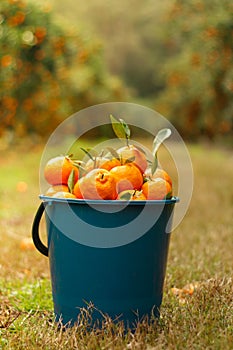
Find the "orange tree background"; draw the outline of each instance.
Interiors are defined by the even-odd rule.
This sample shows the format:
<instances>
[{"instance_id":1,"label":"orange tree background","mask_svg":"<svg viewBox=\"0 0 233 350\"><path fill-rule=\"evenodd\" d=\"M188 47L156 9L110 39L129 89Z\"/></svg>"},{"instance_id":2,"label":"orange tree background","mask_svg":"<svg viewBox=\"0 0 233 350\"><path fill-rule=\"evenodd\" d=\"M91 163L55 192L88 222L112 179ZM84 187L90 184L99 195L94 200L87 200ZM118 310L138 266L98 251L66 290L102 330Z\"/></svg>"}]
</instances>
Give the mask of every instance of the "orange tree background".
<instances>
[{"instance_id":1,"label":"orange tree background","mask_svg":"<svg viewBox=\"0 0 233 350\"><path fill-rule=\"evenodd\" d=\"M109 76L102 63L102 48L98 42L87 40L75 29L56 23L48 7L39 7L32 3L27 3L21 0L1 0L0 7L0 135L6 130L11 130L14 135L23 136L29 133L45 136L50 132L66 117L84 107L109 100L120 100L124 90L119 79Z\"/></svg>"},{"instance_id":2,"label":"orange tree background","mask_svg":"<svg viewBox=\"0 0 233 350\"><path fill-rule=\"evenodd\" d=\"M149 1L134 0L122 3L119 8L119 1L91 0L77 4L77 0L51 0L54 6L54 15L65 18L69 25L57 23L47 7L40 8L32 2L27 4L22 0L0 0L0 133L7 129L19 135L30 133L45 135L54 129L59 122L71 114L89 105L110 101L129 100L150 106L171 120L180 133L187 139L199 140L200 135L214 140L220 136L223 141L232 140L233 124L233 48L232 33L233 4L231 0L161 0ZM131 97L127 94L124 86L130 86ZM132 12L132 6L140 10ZM94 39L97 34L101 42ZM89 35L84 34L84 28Z\"/></svg>"},{"instance_id":3,"label":"orange tree background","mask_svg":"<svg viewBox=\"0 0 233 350\"><path fill-rule=\"evenodd\" d=\"M233 124L233 8L233 3L229 0L175 0L173 5L167 16L167 23L165 35L165 42L170 48L170 57L165 61L163 73L163 77L165 86L157 102L164 114L168 116L184 137L196 139L202 135L212 140L220 135L225 136L229 135L232 140Z\"/></svg>"}]
</instances>

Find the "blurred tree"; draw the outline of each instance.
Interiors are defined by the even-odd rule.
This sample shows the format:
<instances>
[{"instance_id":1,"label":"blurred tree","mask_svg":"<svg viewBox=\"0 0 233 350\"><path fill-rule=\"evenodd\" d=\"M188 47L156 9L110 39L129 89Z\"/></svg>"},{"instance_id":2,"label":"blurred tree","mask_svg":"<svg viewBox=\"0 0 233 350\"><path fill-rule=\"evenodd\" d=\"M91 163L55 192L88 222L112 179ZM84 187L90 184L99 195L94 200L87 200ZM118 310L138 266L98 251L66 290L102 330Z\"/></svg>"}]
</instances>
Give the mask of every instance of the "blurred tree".
<instances>
[{"instance_id":1,"label":"blurred tree","mask_svg":"<svg viewBox=\"0 0 233 350\"><path fill-rule=\"evenodd\" d=\"M233 124L233 39L233 6L231 0L176 0L167 20L167 28L170 34L167 38L166 45L171 49L171 56L165 64L164 77L166 86L159 99L155 100L162 113L170 117L177 128L186 136L195 138L200 135L204 135L212 139L219 134L228 134L232 132Z\"/></svg>"},{"instance_id":2,"label":"blurred tree","mask_svg":"<svg viewBox=\"0 0 233 350\"><path fill-rule=\"evenodd\" d=\"M48 6L39 7L32 3L27 3L22 0L1 0L0 7L0 134L7 130L11 130L16 134L21 136L27 133L34 133L44 136L53 130L63 119L76 111L93 104L113 100L120 100L124 90L120 80L109 75L102 63L102 48L99 42L86 39L73 27L68 29L62 25L55 22Z\"/></svg>"},{"instance_id":3,"label":"blurred tree","mask_svg":"<svg viewBox=\"0 0 233 350\"><path fill-rule=\"evenodd\" d=\"M80 2L78 6L76 0L67 0L66 2L59 0L52 0L55 10L73 21L79 21L88 31L93 33L103 40L105 61L110 72L119 76L124 80L131 89L131 92L142 97L152 96L163 88L163 82L159 74L162 68L164 59L167 55L167 48L163 45L162 34L164 30L164 16L173 0L165 0L161 1L157 0L130 0L123 2L116 0L91 0Z\"/></svg>"}]
</instances>

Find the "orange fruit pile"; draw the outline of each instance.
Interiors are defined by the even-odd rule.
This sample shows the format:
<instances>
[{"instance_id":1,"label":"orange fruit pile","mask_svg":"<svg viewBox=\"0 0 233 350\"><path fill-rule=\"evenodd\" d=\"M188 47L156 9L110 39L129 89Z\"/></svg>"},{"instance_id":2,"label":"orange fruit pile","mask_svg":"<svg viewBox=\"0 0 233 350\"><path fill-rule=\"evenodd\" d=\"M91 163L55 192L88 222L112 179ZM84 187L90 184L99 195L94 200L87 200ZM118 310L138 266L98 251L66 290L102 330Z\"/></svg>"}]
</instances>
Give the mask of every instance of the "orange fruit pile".
<instances>
[{"instance_id":1,"label":"orange fruit pile","mask_svg":"<svg viewBox=\"0 0 233 350\"><path fill-rule=\"evenodd\" d=\"M77 160L72 160L70 156L60 156L50 159L45 166L44 171L44 177L50 186L45 195L60 198L106 200L164 200L172 197L172 182L171 178L167 172L161 168L157 168L158 161L157 157L158 149L162 142L171 135L171 130L166 128L159 131L153 141L151 154L152 162L147 160L147 155L142 148L130 143L130 138L131 132L128 124L122 119L117 119L110 115L113 130L116 136L120 139L125 139L127 145L116 150L108 146L99 156L95 151L90 152L86 149L80 148L91 158L85 162Z\"/></svg>"},{"instance_id":2,"label":"orange fruit pile","mask_svg":"<svg viewBox=\"0 0 233 350\"><path fill-rule=\"evenodd\" d=\"M110 170L111 175L115 178L117 191L118 193L123 191L132 189L136 190L140 190L142 186L143 182L143 176L138 167L132 163L126 163L128 164L117 166L115 167Z\"/></svg>"},{"instance_id":3,"label":"orange fruit pile","mask_svg":"<svg viewBox=\"0 0 233 350\"><path fill-rule=\"evenodd\" d=\"M74 174L76 182L78 179L78 171L77 167L75 167L71 159L67 156L59 156L49 160L45 166L44 172L44 176L48 183L52 185L67 185L69 176L73 169L75 176Z\"/></svg>"},{"instance_id":4,"label":"orange fruit pile","mask_svg":"<svg viewBox=\"0 0 233 350\"><path fill-rule=\"evenodd\" d=\"M158 167L152 176L145 154L134 146L130 145L119 149L116 151L120 158L113 157L109 158L99 156L94 159L89 159L82 167L82 173L77 167L78 162L73 161L67 156L61 156L50 159L47 163L44 169L44 176L50 186L44 195L59 198L112 200L160 200L167 199L172 197L172 182L171 178L167 172Z\"/></svg>"},{"instance_id":5,"label":"orange fruit pile","mask_svg":"<svg viewBox=\"0 0 233 350\"><path fill-rule=\"evenodd\" d=\"M125 146L117 150L117 154L118 153L123 164L127 163L128 159L133 159L133 164L137 166L142 173L144 173L147 167L147 160L145 154L138 149L133 145L128 145L130 146Z\"/></svg>"},{"instance_id":6,"label":"orange fruit pile","mask_svg":"<svg viewBox=\"0 0 233 350\"><path fill-rule=\"evenodd\" d=\"M144 183L142 187L142 192L145 196L147 200L161 200L169 198L171 198L172 194L172 189L171 185L167 181L162 178L159 178L158 176L158 178L150 180Z\"/></svg>"},{"instance_id":7,"label":"orange fruit pile","mask_svg":"<svg viewBox=\"0 0 233 350\"><path fill-rule=\"evenodd\" d=\"M75 184L73 192L76 197L80 199L95 199L112 200L116 199L117 195L116 186L116 179L109 171L105 169L98 168L90 171L78 181Z\"/></svg>"}]
</instances>

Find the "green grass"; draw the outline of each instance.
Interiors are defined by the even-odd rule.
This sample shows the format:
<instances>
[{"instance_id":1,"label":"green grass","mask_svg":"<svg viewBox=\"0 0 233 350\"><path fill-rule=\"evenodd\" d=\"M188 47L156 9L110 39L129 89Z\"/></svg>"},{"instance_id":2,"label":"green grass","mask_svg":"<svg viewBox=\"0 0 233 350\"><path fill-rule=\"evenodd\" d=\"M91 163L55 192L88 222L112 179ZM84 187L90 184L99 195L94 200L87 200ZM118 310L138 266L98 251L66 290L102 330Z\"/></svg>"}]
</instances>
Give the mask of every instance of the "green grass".
<instances>
[{"instance_id":1,"label":"green grass","mask_svg":"<svg viewBox=\"0 0 233 350\"><path fill-rule=\"evenodd\" d=\"M48 260L35 250L20 250L20 243L23 238L30 237L31 225L36 209L40 202L38 198L39 190L38 182L39 178L38 171L42 148L38 147L25 152L23 148L6 152L1 151L0 184L0 349L133 349L218 349L231 350L233 341L233 324L232 309L233 305L232 266L232 253L233 249L232 234L233 221L232 216L233 193L232 186L233 171L232 164L232 152L202 145L190 145L189 148L192 159L195 179L193 196L190 207L183 221L172 235L168 261L163 301L160 319L149 324L145 321L139 325L134 333L124 333L121 325L114 325L111 321L106 319L102 329L88 330L86 319L75 327L65 331L57 328L53 320L53 313ZM182 299L172 293L172 288L181 288L190 283L197 283L197 287L192 295L185 294ZM17 190L17 186L20 181L27 183L27 189L24 193ZM45 237L44 223L41 228Z\"/></svg>"}]
</instances>

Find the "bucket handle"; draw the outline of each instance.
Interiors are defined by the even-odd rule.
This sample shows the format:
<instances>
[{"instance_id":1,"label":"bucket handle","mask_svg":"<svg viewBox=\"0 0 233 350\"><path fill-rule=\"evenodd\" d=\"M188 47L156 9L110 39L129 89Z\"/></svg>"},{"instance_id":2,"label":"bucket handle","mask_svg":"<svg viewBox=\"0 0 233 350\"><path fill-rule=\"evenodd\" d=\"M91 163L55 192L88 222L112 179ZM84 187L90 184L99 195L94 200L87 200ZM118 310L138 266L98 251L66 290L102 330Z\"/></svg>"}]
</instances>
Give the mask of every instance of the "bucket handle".
<instances>
[{"instance_id":1,"label":"bucket handle","mask_svg":"<svg viewBox=\"0 0 233 350\"><path fill-rule=\"evenodd\" d=\"M48 249L42 242L39 235L39 227L40 221L45 209L45 203L42 202L39 207L37 211L33 222L32 229L32 236L33 242L38 251L42 254L48 257Z\"/></svg>"}]
</instances>

